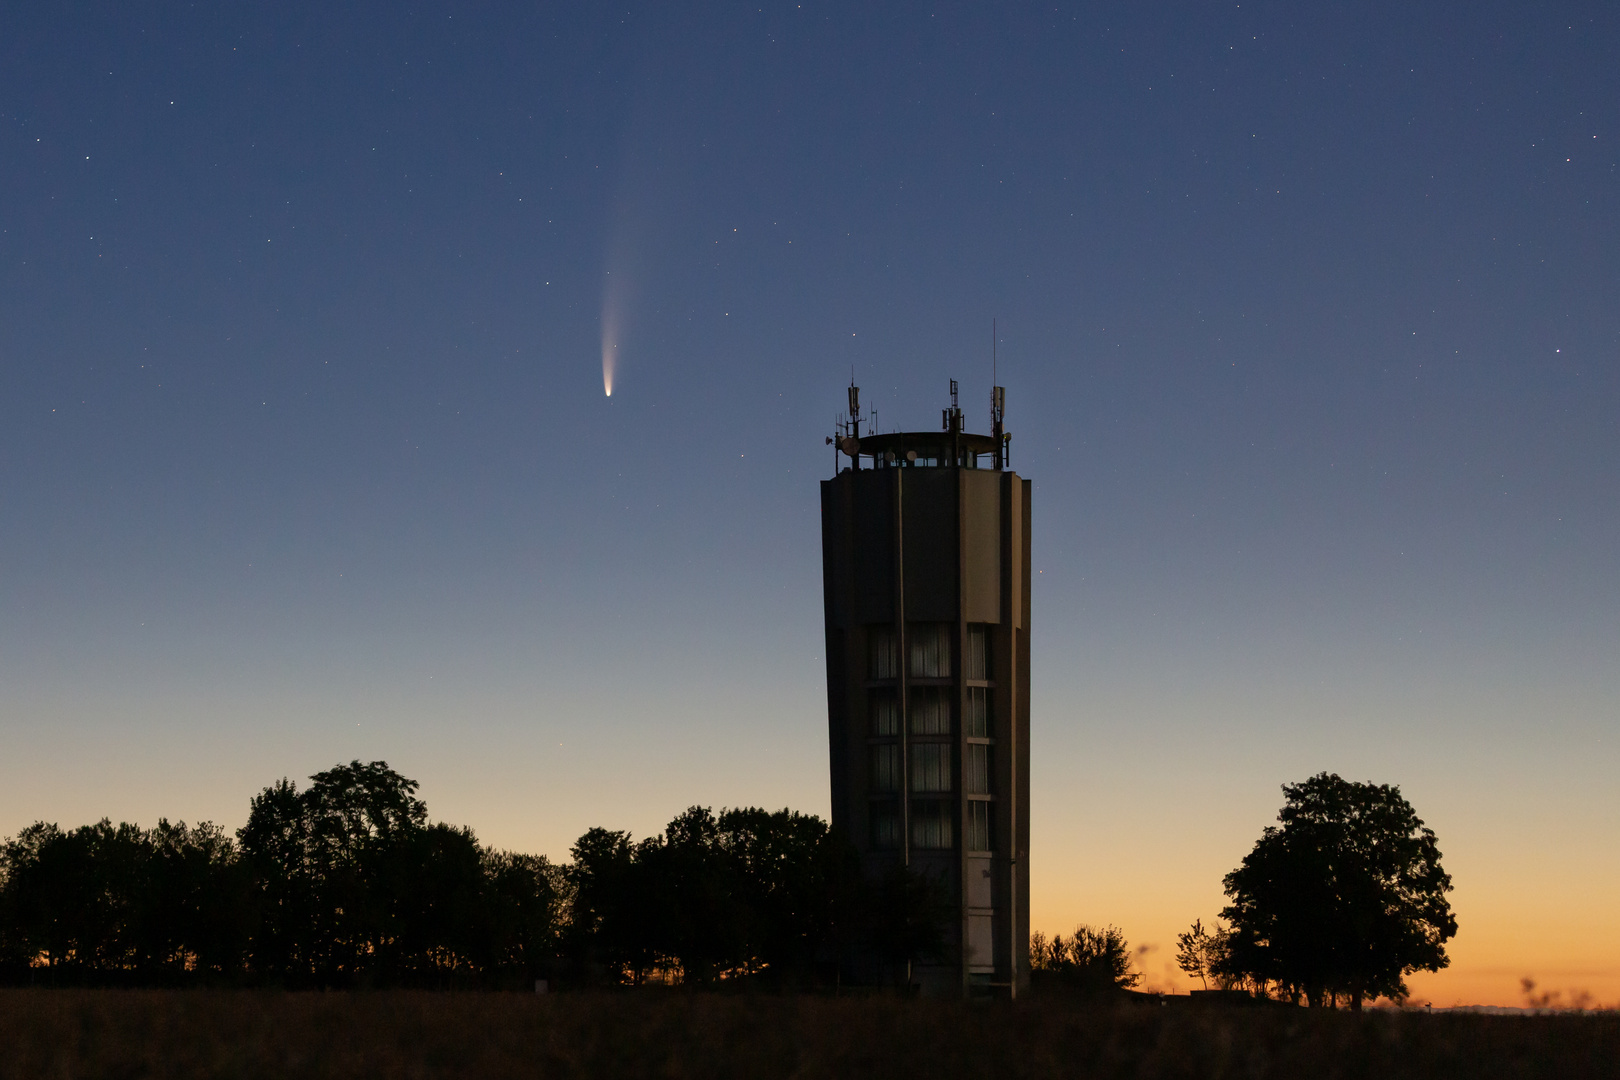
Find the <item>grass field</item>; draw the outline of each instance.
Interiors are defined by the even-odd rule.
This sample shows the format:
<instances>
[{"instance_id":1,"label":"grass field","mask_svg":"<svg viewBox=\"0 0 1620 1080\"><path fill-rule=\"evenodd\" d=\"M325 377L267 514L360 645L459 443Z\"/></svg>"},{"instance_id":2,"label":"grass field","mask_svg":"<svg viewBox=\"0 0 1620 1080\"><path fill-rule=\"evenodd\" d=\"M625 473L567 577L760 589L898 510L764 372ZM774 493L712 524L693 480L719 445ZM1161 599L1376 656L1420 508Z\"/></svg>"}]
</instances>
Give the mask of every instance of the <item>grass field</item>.
<instances>
[{"instance_id":1,"label":"grass field","mask_svg":"<svg viewBox=\"0 0 1620 1080\"><path fill-rule=\"evenodd\" d=\"M642 992L595 996L393 992L135 991L0 990L0 1078L474 1077L492 1080L509 1077L812 1078L1041 1078L1052 1077L1253 1078L1579 1078L1620 1076L1620 1015L1514 1016L1316 1013L1284 1008L1101 1007L1054 1001L964 1003Z\"/></svg>"}]
</instances>

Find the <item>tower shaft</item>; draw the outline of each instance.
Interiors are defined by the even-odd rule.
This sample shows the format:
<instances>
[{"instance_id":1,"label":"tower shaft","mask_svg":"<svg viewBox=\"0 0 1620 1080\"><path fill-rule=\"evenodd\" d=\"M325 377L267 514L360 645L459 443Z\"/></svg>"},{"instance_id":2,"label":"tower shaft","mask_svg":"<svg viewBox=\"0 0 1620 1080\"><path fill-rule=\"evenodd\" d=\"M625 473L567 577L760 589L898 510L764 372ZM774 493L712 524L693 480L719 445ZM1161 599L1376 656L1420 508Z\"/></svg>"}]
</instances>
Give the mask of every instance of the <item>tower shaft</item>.
<instances>
[{"instance_id":1,"label":"tower shaft","mask_svg":"<svg viewBox=\"0 0 1620 1080\"><path fill-rule=\"evenodd\" d=\"M945 954L913 965L908 980L929 995L993 991L1015 995L1028 984L1028 958L1030 481L1002 468L1001 440L966 434L954 409L941 433L871 435L842 442L852 465L821 485L832 821L853 840L869 874L880 875L898 863L931 878L946 896L950 915L942 930Z\"/></svg>"}]
</instances>

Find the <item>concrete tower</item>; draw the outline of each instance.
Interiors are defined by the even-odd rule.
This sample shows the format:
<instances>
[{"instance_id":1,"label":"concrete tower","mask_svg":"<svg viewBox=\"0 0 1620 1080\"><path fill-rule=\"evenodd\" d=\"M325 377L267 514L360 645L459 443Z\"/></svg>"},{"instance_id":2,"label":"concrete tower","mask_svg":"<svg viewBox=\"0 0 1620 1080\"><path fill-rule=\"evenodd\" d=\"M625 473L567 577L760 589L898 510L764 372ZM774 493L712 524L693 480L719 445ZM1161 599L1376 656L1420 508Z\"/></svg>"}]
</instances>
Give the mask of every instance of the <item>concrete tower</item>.
<instances>
[{"instance_id":1,"label":"concrete tower","mask_svg":"<svg viewBox=\"0 0 1620 1080\"><path fill-rule=\"evenodd\" d=\"M950 903L944 958L911 969L909 979L925 994L999 993L1015 996L1028 985L1029 543L1030 483L1008 469L1002 388L993 388L991 436L965 433L954 380L940 432L862 434L858 387L850 387L850 413L836 438L838 474L821 484L825 623L833 822L853 840L870 875L901 863L940 882Z\"/></svg>"}]
</instances>

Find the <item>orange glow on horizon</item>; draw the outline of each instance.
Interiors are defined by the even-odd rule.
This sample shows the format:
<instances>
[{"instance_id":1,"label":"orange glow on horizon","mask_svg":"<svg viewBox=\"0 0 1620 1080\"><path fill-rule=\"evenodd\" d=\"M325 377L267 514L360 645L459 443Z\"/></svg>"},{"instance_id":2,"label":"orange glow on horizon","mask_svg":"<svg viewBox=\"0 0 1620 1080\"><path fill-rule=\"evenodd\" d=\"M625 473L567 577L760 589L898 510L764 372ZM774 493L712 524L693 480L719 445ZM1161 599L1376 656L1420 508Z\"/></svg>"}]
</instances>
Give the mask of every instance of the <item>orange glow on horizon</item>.
<instances>
[{"instance_id":1,"label":"orange glow on horizon","mask_svg":"<svg viewBox=\"0 0 1620 1080\"><path fill-rule=\"evenodd\" d=\"M1526 1007L1529 1003L1522 980L1533 979L1535 996L1551 995L1550 1008L1620 1006L1620 936L1608 925L1606 880L1597 881L1590 898L1549 909L1516 896L1512 880L1494 880L1482 866L1477 883L1461 886L1451 898L1461 926L1458 936L1446 945L1451 964L1438 972L1417 972L1407 977L1409 1006L1443 1008L1463 1006ZM1051 935L1071 933L1077 923L1120 926L1134 954L1134 969L1144 974L1140 989L1179 994L1202 988L1199 980L1180 971L1175 963L1176 936L1200 916L1208 927L1224 902L1215 886L1166 864L1160 871L1113 881L1087 880L1083 873L1047 871L1044 881L1032 882L1031 927Z\"/></svg>"}]
</instances>

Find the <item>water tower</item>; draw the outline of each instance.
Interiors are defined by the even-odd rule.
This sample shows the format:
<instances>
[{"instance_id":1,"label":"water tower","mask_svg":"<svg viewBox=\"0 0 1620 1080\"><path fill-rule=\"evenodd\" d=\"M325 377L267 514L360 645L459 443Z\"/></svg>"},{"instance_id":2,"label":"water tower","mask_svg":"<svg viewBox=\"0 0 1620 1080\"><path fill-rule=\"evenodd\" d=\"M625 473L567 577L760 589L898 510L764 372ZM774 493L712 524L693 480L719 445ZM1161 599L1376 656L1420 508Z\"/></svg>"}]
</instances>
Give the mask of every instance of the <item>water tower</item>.
<instances>
[{"instance_id":1,"label":"water tower","mask_svg":"<svg viewBox=\"0 0 1620 1080\"><path fill-rule=\"evenodd\" d=\"M853 840L872 876L900 863L935 880L949 899L944 956L910 967L909 981L927 995L994 993L1014 996L1028 985L1028 858L1030 482L1010 470L1009 437L1003 430L1004 390L992 388L991 435L966 433L954 379L940 431L863 433L858 387L849 389L849 413L835 438L836 475L821 484L825 624L833 823Z\"/></svg>"}]
</instances>

